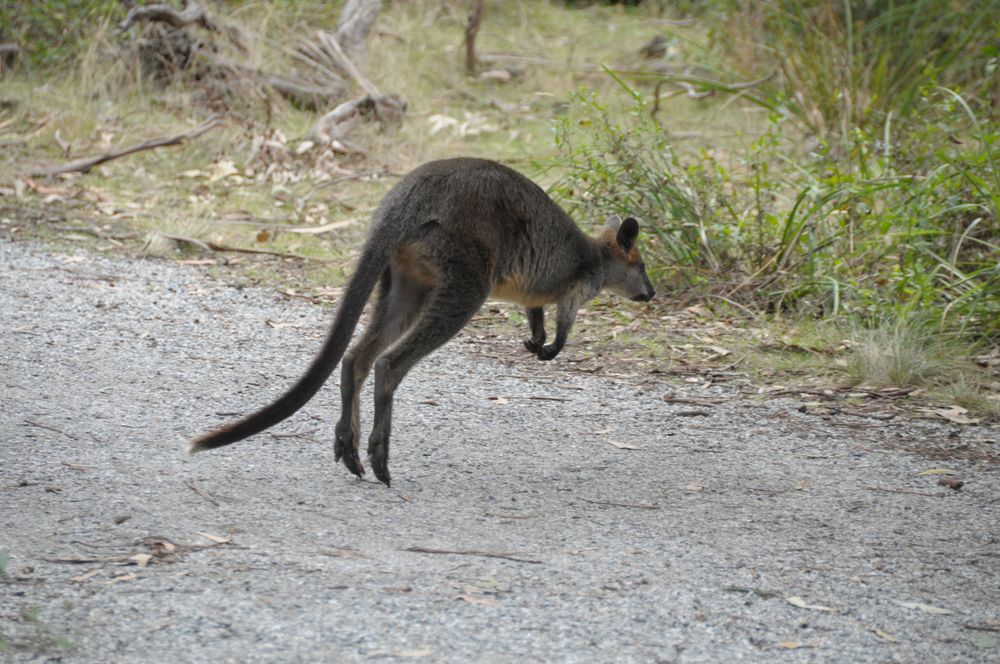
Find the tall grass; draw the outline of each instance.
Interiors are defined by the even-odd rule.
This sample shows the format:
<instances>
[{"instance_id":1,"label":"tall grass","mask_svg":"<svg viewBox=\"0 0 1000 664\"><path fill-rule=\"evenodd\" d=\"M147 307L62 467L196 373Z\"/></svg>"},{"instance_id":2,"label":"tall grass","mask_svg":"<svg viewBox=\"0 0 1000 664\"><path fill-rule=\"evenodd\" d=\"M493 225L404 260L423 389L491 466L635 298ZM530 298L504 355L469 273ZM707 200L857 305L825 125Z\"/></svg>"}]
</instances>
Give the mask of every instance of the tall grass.
<instances>
[{"instance_id":1,"label":"tall grass","mask_svg":"<svg viewBox=\"0 0 1000 664\"><path fill-rule=\"evenodd\" d=\"M740 159L724 162L706 150L680 152L672 143L668 132L651 119L648 105L639 91L625 86L633 106L629 114L614 114L595 96L581 93L556 138L565 175L552 190L574 208L617 211L642 217L653 236L646 250L655 272L676 285L718 294L764 310L788 309L823 314L847 314L869 321L920 314L979 337L1000 338L1000 226L997 215L999 165L992 147L1000 135L995 124L980 121L959 94L943 89L933 94L936 122L916 133L887 125L876 138L857 128L851 134L850 161L824 156L812 161L789 163L788 128L776 115L763 135L740 153Z\"/></svg>"},{"instance_id":2,"label":"tall grass","mask_svg":"<svg viewBox=\"0 0 1000 664\"><path fill-rule=\"evenodd\" d=\"M760 98L768 99L815 134L848 136L854 128L868 129L882 124L890 112L898 119L911 119L921 114L921 100L930 85L944 85L998 103L1000 92L996 83L998 47L996 27L1000 11L1000 0L770 0L762 2L742 2L729 15L716 40L724 51L759 70L755 73L776 71L778 75L759 89Z\"/></svg>"}]
</instances>

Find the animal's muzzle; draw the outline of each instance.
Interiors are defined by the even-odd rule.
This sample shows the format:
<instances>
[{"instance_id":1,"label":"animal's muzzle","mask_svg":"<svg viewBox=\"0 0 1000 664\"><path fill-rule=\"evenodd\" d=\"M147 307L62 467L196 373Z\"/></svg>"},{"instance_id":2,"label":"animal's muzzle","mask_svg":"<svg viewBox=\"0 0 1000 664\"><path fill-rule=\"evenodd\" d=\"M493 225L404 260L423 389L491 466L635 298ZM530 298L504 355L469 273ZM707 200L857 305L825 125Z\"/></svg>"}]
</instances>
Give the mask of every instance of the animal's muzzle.
<instances>
[{"instance_id":1,"label":"animal's muzzle","mask_svg":"<svg viewBox=\"0 0 1000 664\"><path fill-rule=\"evenodd\" d=\"M652 300L656 292L652 289L649 289L646 293L640 294L632 297L630 300L640 302L647 302Z\"/></svg>"}]
</instances>

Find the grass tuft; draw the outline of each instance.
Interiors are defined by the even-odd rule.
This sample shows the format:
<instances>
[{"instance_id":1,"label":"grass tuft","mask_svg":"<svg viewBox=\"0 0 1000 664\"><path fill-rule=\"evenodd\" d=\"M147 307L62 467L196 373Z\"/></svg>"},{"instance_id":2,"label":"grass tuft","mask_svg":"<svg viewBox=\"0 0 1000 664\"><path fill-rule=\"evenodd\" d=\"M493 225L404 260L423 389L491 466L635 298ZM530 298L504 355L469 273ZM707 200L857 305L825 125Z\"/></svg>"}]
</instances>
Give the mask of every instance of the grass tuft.
<instances>
[{"instance_id":1,"label":"grass tuft","mask_svg":"<svg viewBox=\"0 0 1000 664\"><path fill-rule=\"evenodd\" d=\"M860 331L856 336L855 346L847 366L848 373L856 383L874 387L894 387L903 388L924 386L933 381L944 381L954 376L961 362L953 344L949 344L934 328L926 323L900 318L874 328Z\"/></svg>"}]
</instances>

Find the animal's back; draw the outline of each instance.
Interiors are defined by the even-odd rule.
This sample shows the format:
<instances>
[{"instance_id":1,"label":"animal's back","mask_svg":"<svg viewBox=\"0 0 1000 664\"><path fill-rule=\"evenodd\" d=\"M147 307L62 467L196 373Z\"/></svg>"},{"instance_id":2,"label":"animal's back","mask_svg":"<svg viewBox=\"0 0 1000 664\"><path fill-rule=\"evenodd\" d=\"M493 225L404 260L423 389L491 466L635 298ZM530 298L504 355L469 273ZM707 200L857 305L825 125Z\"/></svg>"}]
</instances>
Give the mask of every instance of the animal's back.
<instances>
[{"instance_id":1,"label":"animal's back","mask_svg":"<svg viewBox=\"0 0 1000 664\"><path fill-rule=\"evenodd\" d=\"M470 158L455 158L426 163L411 172L392 189L375 216L375 224L397 226L406 246L415 241L431 252L472 254L488 268L493 284L514 284L517 291L549 294L551 283L561 283L591 251L591 246L569 216L534 182L511 168L489 160Z\"/></svg>"}]
</instances>

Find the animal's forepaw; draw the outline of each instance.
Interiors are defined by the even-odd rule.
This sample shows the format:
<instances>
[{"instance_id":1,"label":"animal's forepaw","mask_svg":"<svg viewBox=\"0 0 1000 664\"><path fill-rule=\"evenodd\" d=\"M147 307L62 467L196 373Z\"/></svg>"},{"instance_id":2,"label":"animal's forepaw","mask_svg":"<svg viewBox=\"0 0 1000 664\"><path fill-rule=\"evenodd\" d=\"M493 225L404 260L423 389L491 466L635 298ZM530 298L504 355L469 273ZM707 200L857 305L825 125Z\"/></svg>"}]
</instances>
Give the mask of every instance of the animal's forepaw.
<instances>
[{"instance_id":1,"label":"animal's forepaw","mask_svg":"<svg viewBox=\"0 0 1000 664\"><path fill-rule=\"evenodd\" d=\"M557 356L561 349L554 344L550 344L541 347L537 352L537 358L542 361L548 361Z\"/></svg>"},{"instance_id":2,"label":"animal's forepaw","mask_svg":"<svg viewBox=\"0 0 1000 664\"><path fill-rule=\"evenodd\" d=\"M524 339L524 345L528 351L534 354L538 354L541 350L543 348L544 340L540 341L533 338Z\"/></svg>"}]
</instances>

